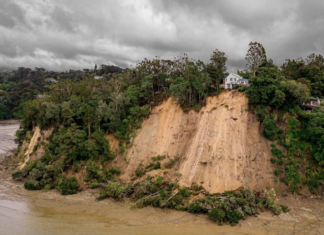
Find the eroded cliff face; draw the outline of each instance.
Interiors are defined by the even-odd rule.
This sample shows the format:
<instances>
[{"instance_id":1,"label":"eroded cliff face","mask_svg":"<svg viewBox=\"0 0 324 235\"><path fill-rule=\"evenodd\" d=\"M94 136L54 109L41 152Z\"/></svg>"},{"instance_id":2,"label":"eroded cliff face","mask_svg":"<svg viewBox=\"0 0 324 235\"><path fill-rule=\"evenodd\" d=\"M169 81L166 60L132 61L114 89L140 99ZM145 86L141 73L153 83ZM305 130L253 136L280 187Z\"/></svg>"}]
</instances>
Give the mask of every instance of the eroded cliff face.
<instances>
[{"instance_id":1,"label":"eroded cliff face","mask_svg":"<svg viewBox=\"0 0 324 235\"><path fill-rule=\"evenodd\" d=\"M241 186L248 186L254 189L262 189L273 186L273 171L270 161L271 155L270 142L261 135L259 129L260 125L255 116L247 111L248 101L244 94L236 91L226 91L215 97L208 98L206 106L201 109L199 113L192 111L184 113L179 105L175 105L171 98L153 109L149 118L143 122L142 127L137 133L132 146L128 151L126 158L127 163L124 173L121 178L126 181L130 181L140 164L145 166L149 164L152 157L159 155L165 155L169 158L179 157L178 171L181 175L179 183L185 186L189 186L193 183L204 186L206 190L213 193L236 189Z\"/></svg>"},{"instance_id":2,"label":"eroded cliff face","mask_svg":"<svg viewBox=\"0 0 324 235\"><path fill-rule=\"evenodd\" d=\"M44 144L48 144L48 137L52 134L53 128L51 128L47 130L42 130L37 126L33 129L33 133L29 141L24 141L24 142L21 147L19 153L17 154L20 160L21 160L21 164L19 165L18 169L23 169L29 161L34 161L42 157L45 153Z\"/></svg>"}]
</instances>

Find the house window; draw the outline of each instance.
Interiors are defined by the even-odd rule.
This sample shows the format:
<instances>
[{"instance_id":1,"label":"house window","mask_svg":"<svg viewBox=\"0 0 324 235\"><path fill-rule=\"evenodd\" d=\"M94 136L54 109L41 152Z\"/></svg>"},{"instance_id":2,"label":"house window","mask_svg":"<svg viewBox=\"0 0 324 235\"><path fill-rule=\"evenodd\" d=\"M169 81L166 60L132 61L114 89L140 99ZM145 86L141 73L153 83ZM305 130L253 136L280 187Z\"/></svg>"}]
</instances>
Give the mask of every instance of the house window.
<instances>
[{"instance_id":1,"label":"house window","mask_svg":"<svg viewBox=\"0 0 324 235\"><path fill-rule=\"evenodd\" d=\"M232 81L232 78L230 78L230 81Z\"/></svg>"}]
</instances>

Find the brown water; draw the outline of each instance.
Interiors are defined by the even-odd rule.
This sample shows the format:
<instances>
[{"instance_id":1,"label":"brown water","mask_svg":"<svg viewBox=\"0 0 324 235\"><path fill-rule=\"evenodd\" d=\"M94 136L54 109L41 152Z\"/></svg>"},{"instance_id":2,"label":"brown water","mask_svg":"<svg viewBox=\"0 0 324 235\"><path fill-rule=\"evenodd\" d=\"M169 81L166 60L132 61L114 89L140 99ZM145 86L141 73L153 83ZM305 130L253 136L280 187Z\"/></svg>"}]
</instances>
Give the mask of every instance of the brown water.
<instances>
[{"instance_id":1,"label":"brown water","mask_svg":"<svg viewBox=\"0 0 324 235\"><path fill-rule=\"evenodd\" d=\"M18 121L14 120L9 120L11 121L0 121L0 158L1 160L1 156L6 155L7 152L16 148L17 146L14 141L15 137L14 135L17 130L18 130L19 126L20 125Z\"/></svg>"},{"instance_id":2,"label":"brown water","mask_svg":"<svg viewBox=\"0 0 324 235\"><path fill-rule=\"evenodd\" d=\"M228 226L219 226L210 220L204 215L195 215L184 212L158 209L150 207L141 209L132 209L130 204L116 202L112 200L95 201L99 191L91 190L82 192L76 195L62 196L55 190L47 191L28 191L23 188L23 184L12 180L10 174L15 167L3 160L0 165L0 235L18 235L86 234L138 235L179 234L193 235L198 234L211 234L216 235L220 234L243 235L253 234L257 235L274 234L294 234L299 235L324 234L324 226L322 218L324 217L323 206L323 201L316 199L302 199L293 197L286 201L291 206L291 212L280 216L274 216L269 212L263 213L258 217L251 217L234 227ZM0 126L0 134L2 129L7 127Z\"/></svg>"},{"instance_id":3,"label":"brown water","mask_svg":"<svg viewBox=\"0 0 324 235\"><path fill-rule=\"evenodd\" d=\"M6 234L10 235L23 234L29 235L40 234L110 234L118 235L179 234L239 234L243 235L254 234L266 234L241 227L219 226L209 220L203 215L199 216L190 214L185 212L179 212L171 210L163 210L154 208L132 209L128 203L120 203L110 200L96 201L94 196L88 192L83 192L77 195L63 197L55 191L45 192L38 192L24 191L22 185L11 184L9 181L2 181L0 188L0 234Z\"/></svg>"}]
</instances>

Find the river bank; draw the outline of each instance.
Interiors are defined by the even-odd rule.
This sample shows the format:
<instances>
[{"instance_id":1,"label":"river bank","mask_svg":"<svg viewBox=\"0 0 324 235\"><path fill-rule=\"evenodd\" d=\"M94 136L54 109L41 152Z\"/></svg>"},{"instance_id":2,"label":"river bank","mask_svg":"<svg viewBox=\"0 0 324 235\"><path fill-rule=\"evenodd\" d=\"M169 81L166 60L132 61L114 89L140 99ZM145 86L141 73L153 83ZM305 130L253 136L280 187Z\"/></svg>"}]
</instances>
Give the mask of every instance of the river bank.
<instances>
[{"instance_id":1,"label":"river bank","mask_svg":"<svg viewBox=\"0 0 324 235\"><path fill-rule=\"evenodd\" d=\"M280 200L290 208L290 212L275 217L271 212L265 212L256 217L249 217L234 227L228 226L219 226L204 215L197 215L171 210L164 210L150 207L141 209L131 209L131 204L126 202L120 203L113 200L104 200L99 202L95 199L100 191L88 189L75 195L61 196L57 190L45 191L29 191L25 190L22 182L12 180L11 175L16 169L18 163L7 157L0 160L0 235L23 234L128 234L225 234L238 234L242 235L253 234L257 235L274 234L281 234L311 235L324 234L324 200L319 197L307 197L288 195L284 197L280 196ZM0 133L13 136L12 131L14 127L9 124L0 126ZM12 138L5 141L12 142Z\"/></svg>"},{"instance_id":2,"label":"river bank","mask_svg":"<svg viewBox=\"0 0 324 235\"><path fill-rule=\"evenodd\" d=\"M17 148L17 144L14 142L15 136L14 136L16 131L19 129L20 124L19 120L3 120L5 121L0 121L0 159L1 159L12 154L15 149Z\"/></svg>"}]
</instances>

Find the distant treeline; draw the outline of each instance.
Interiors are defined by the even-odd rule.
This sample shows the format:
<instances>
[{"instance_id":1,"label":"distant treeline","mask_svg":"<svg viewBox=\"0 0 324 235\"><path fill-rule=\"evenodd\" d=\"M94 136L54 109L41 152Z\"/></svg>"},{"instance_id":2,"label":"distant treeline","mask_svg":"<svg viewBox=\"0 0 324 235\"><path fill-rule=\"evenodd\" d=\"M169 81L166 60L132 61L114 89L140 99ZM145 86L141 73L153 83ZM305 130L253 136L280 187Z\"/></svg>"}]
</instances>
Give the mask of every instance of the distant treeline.
<instances>
[{"instance_id":1,"label":"distant treeline","mask_svg":"<svg viewBox=\"0 0 324 235\"><path fill-rule=\"evenodd\" d=\"M107 79L114 73L122 73L123 69L116 66L102 64L98 70L96 65L94 69L73 70L62 72L47 71L43 68L35 68L33 69L21 67L15 70L4 69L3 71L0 71L0 119L21 118L23 105L26 101L34 99L39 94L49 91L49 85L56 81L73 80L77 81L83 78L84 74L93 73L99 76L102 76Z\"/></svg>"}]
</instances>

